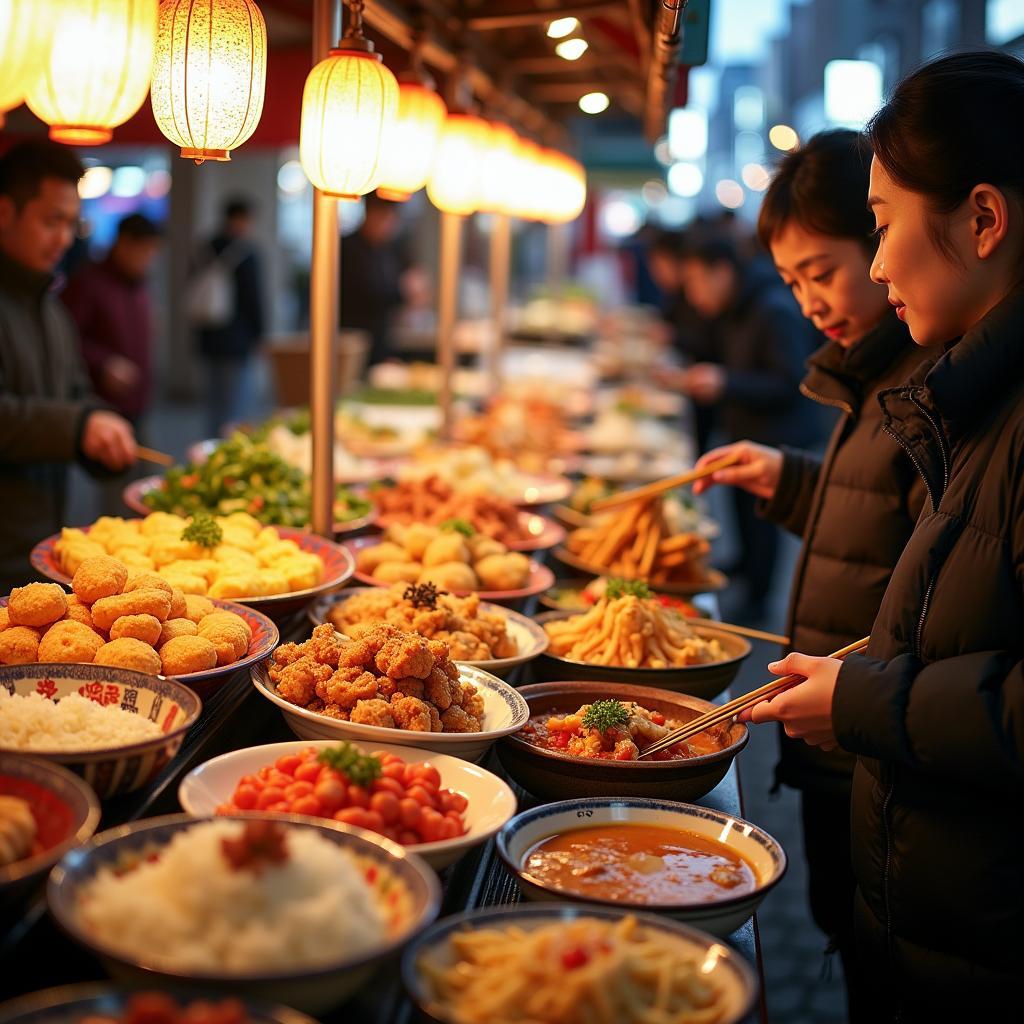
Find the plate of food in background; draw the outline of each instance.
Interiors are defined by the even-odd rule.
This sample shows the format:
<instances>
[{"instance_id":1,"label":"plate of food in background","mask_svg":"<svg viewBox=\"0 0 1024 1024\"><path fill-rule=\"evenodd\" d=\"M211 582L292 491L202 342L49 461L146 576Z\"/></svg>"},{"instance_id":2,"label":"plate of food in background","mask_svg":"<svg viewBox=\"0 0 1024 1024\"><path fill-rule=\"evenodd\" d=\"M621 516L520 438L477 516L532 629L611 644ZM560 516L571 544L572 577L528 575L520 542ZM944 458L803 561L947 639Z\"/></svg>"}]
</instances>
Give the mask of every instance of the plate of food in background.
<instances>
[{"instance_id":1,"label":"plate of food in background","mask_svg":"<svg viewBox=\"0 0 1024 1024\"><path fill-rule=\"evenodd\" d=\"M579 612L586 611L593 607L604 594L610 577L597 577L587 581L580 579L557 578L554 586L538 598L539 604L549 610ZM664 606L675 610L680 614L689 619L706 617L708 613L682 597L652 591L652 595Z\"/></svg>"}]
</instances>

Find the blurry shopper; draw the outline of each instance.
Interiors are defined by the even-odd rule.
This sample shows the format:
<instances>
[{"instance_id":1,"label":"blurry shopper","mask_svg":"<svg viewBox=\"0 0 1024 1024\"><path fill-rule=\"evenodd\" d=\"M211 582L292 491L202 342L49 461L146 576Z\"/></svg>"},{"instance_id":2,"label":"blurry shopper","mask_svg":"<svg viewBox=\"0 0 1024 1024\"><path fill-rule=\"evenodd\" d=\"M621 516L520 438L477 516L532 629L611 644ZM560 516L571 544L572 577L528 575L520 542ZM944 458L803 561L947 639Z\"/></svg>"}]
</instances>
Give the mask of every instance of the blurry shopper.
<instances>
[{"instance_id":1,"label":"blurry shopper","mask_svg":"<svg viewBox=\"0 0 1024 1024\"><path fill-rule=\"evenodd\" d=\"M136 443L129 422L103 407L90 390L73 321L52 293L53 272L76 232L80 206L77 184L85 170L71 150L56 144L36 140L15 146L0 159L0 502L3 526L0 530L0 589L4 592L32 577L27 557L34 543L63 527L67 464L77 460L93 471L120 471L133 464Z\"/></svg>"},{"instance_id":2,"label":"blurry shopper","mask_svg":"<svg viewBox=\"0 0 1024 1024\"><path fill-rule=\"evenodd\" d=\"M358 229L342 239L340 261L340 327L366 331L370 335L369 367L395 356L393 329L397 312L408 299L416 299L425 289L422 272L412 265L400 242L401 204L389 201L372 193L364 196L364 220Z\"/></svg>"},{"instance_id":3,"label":"blurry shopper","mask_svg":"<svg viewBox=\"0 0 1024 1024\"><path fill-rule=\"evenodd\" d=\"M125 217L119 223L115 240L103 261L87 263L74 273L61 297L77 325L84 359L97 394L136 427L150 404L153 381L153 326L147 278L160 247L161 231L149 218L137 213Z\"/></svg>"},{"instance_id":4,"label":"blurry shopper","mask_svg":"<svg viewBox=\"0 0 1024 1024\"><path fill-rule=\"evenodd\" d=\"M682 260L683 285L687 300L708 325L720 363L698 362L678 375L677 386L698 404L716 408L721 429L728 440L751 439L767 445L814 445L821 432L821 420L813 404L798 392L805 360L814 347L816 333L802 318L798 307L774 273L770 275L741 261L735 241L716 230L694 229L689 232ZM741 489L732 491L739 534L740 554L734 573L747 584L746 605L736 613L750 620L762 619L776 561L778 542L777 527L756 515L754 497Z\"/></svg>"},{"instance_id":5,"label":"blurry shopper","mask_svg":"<svg viewBox=\"0 0 1024 1024\"><path fill-rule=\"evenodd\" d=\"M786 630L794 650L823 656L868 634L889 579L926 500L926 489L906 452L885 433L878 392L902 383L925 358L888 303L885 287L870 280L869 270L878 243L870 236L874 221L866 205L871 150L864 136L849 130L822 133L783 160L764 198L758 224L760 238L808 320L830 339L812 356L800 390L813 400L842 410L824 457L791 448L776 449L745 440L710 452L701 463L735 452L742 462L694 485L698 494L716 483L733 485L760 499L760 513L804 539L791 590ZM790 738L781 731L776 781L800 789L810 905L814 919L841 956L854 1019L858 1016L853 910L855 884L850 857L850 788L855 757L841 749L827 752Z\"/></svg>"},{"instance_id":6,"label":"blurry shopper","mask_svg":"<svg viewBox=\"0 0 1024 1024\"><path fill-rule=\"evenodd\" d=\"M208 432L211 437L219 436L225 424L243 421L252 414L253 394L253 358L264 336L263 274L260 255L251 238L255 216L254 207L248 199L234 198L225 203L221 228L201 252L186 295L186 312L193 325L198 329L198 348L204 366Z\"/></svg>"},{"instance_id":7,"label":"blurry shopper","mask_svg":"<svg viewBox=\"0 0 1024 1024\"><path fill-rule=\"evenodd\" d=\"M900 385L881 392L886 429L909 452L929 499L893 572L872 628L867 654L841 661L793 653L769 670L802 675L806 680L749 712L755 722L782 721L788 734L827 750L837 746L857 755L852 797L852 858L858 885L854 916L867 1005L857 1018L870 1024L1019 1020L1024 940L1024 864L1020 810L1024 805L1024 135L1012 129L1024 120L1024 61L1007 53L983 52L949 55L924 66L902 81L867 130L873 149L868 200L880 240L871 271L918 345L935 355Z\"/></svg>"}]
</instances>

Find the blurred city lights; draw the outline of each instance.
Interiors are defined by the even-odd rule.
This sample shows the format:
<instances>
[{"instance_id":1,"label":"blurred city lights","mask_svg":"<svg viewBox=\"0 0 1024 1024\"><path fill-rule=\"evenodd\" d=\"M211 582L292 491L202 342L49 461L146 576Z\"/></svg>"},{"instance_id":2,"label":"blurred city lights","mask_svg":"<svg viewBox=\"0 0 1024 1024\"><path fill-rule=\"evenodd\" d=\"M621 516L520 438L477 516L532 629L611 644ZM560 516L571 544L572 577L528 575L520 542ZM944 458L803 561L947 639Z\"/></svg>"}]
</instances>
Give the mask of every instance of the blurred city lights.
<instances>
[{"instance_id":1,"label":"blurred city lights","mask_svg":"<svg viewBox=\"0 0 1024 1024\"><path fill-rule=\"evenodd\" d=\"M790 126L783 124L776 124L769 130L769 140L775 148L784 151L790 151L796 148L799 143L799 137L796 131Z\"/></svg>"},{"instance_id":2,"label":"blurred city lights","mask_svg":"<svg viewBox=\"0 0 1024 1024\"><path fill-rule=\"evenodd\" d=\"M81 199L94 199L102 197L110 190L113 174L111 168L100 165L88 167L78 184L78 192Z\"/></svg>"},{"instance_id":3,"label":"blurred city lights","mask_svg":"<svg viewBox=\"0 0 1024 1024\"><path fill-rule=\"evenodd\" d=\"M736 181L732 179L722 179L715 185L715 195L720 204L728 209L737 209L743 205L744 201L743 187Z\"/></svg>"},{"instance_id":4,"label":"blurred city lights","mask_svg":"<svg viewBox=\"0 0 1024 1024\"><path fill-rule=\"evenodd\" d=\"M872 61L860 60L831 60L824 67L824 96L825 116L832 124L860 130L882 104L882 69Z\"/></svg>"},{"instance_id":5,"label":"blurred city lights","mask_svg":"<svg viewBox=\"0 0 1024 1024\"><path fill-rule=\"evenodd\" d=\"M608 108L610 101L606 93L597 91L584 94L579 101L579 107L582 112L589 114L599 114Z\"/></svg>"},{"instance_id":6,"label":"blurred city lights","mask_svg":"<svg viewBox=\"0 0 1024 1024\"><path fill-rule=\"evenodd\" d=\"M668 186L673 193L682 197L691 198L697 196L702 190L704 183L704 176L701 170L696 164L681 162L672 165L668 172Z\"/></svg>"},{"instance_id":7,"label":"blurred city lights","mask_svg":"<svg viewBox=\"0 0 1024 1024\"><path fill-rule=\"evenodd\" d=\"M707 152L708 137L708 122L706 112L694 109L680 108L672 111L669 117L668 128L668 143L672 158L676 160L698 160Z\"/></svg>"},{"instance_id":8,"label":"blurred city lights","mask_svg":"<svg viewBox=\"0 0 1024 1024\"><path fill-rule=\"evenodd\" d=\"M551 38L560 39L569 35L576 30L580 23L578 19L574 17L558 18L550 22L547 28L547 35Z\"/></svg>"},{"instance_id":9,"label":"blurred city lights","mask_svg":"<svg viewBox=\"0 0 1024 1024\"><path fill-rule=\"evenodd\" d=\"M577 38L566 39L556 45L555 51L558 56L568 61L574 61L578 59L585 53L588 48L588 44L586 40L581 38Z\"/></svg>"},{"instance_id":10,"label":"blurred city lights","mask_svg":"<svg viewBox=\"0 0 1024 1024\"><path fill-rule=\"evenodd\" d=\"M770 181L770 175L766 168L761 164L754 162L745 165L742 169L741 176L744 183L748 188L754 191L761 192L767 188Z\"/></svg>"}]
</instances>

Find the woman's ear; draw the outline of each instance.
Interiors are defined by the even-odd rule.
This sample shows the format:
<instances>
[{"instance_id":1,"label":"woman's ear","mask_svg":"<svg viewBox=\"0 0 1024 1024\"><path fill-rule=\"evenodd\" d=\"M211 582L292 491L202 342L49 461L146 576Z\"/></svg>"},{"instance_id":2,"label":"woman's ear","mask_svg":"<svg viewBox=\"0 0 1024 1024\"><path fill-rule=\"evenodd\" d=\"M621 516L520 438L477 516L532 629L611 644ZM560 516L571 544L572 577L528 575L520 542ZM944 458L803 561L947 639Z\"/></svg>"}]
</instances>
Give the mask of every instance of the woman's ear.
<instances>
[{"instance_id":1,"label":"woman's ear","mask_svg":"<svg viewBox=\"0 0 1024 1024\"><path fill-rule=\"evenodd\" d=\"M967 200L971 228L972 244L979 259L988 259L993 255L1009 232L1010 207L1006 194L997 187L983 182L973 188Z\"/></svg>"}]
</instances>

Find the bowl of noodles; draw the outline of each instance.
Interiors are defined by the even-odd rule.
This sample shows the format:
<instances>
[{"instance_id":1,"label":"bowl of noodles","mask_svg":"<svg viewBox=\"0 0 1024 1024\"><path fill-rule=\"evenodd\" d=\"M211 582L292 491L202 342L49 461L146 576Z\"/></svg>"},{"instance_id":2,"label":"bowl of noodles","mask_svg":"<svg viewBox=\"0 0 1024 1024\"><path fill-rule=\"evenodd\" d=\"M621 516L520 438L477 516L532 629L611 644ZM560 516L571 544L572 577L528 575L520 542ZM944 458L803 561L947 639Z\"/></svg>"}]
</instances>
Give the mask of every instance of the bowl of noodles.
<instances>
[{"instance_id":1,"label":"bowl of noodles","mask_svg":"<svg viewBox=\"0 0 1024 1024\"><path fill-rule=\"evenodd\" d=\"M586 1024L599 1019L631 1024L657 1020L688 1024L735 1024L749 1012L758 991L753 971L741 957L711 936L670 919L642 913L627 914L608 908L552 904L491 908L448 917L429 928L407 948L402 961L402 980L424 1017L441 1024Z\"/></svg>"}]
</instances>

